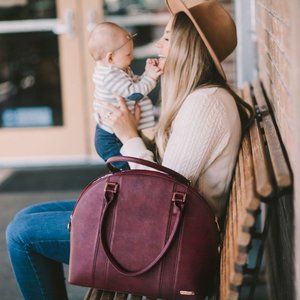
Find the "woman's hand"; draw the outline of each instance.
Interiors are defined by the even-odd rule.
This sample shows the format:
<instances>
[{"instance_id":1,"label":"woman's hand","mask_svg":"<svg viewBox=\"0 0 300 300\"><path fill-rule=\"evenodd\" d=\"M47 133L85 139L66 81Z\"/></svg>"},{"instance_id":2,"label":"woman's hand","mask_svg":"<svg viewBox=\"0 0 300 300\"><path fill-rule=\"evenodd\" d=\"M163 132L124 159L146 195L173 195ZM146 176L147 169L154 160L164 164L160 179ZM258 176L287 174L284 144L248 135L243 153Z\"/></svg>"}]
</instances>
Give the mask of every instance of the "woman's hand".
<instances>
[{"instance_id":1,"label":"woman's hand","mask_svg":"<svg viewBox=\"0 0 300 300\"><path fill-rule=\"evenodd\" d=\"M101 123L112 128L114 132L123 144L128 140L135 137L138 137L137 127L140 119L141 111L140 107L137 102L135 105L135 109L134 116L126 106L125 99L117 95L116 97L119 103L119 108L111 104L107 103L103 103L104 110L99 111L99 115L101 120Z\"/></svg>"}]
</instances>

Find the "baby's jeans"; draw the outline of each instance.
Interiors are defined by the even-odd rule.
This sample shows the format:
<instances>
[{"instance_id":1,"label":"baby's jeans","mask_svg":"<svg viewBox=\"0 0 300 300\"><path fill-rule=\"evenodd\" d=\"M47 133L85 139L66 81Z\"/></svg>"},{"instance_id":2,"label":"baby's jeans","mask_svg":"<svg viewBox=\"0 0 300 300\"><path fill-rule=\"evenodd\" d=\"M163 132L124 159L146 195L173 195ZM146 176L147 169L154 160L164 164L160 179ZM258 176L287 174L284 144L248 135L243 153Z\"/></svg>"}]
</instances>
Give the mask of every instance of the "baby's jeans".
<instances>
[{"instance_id":1,"label":"baby's jeans","mask_svg":"<svg viewBox=\"0 0 300 300\"><path fill-rule=\"evenodd\" d=\"M95 147L97 152L101 158L105 161L111 157L114 156L121 156L120 150L123 144L122 143L117 137L115 134L112 134L103 129L98 125L96 126L95 137ZM121 170L126 170L130 169L129 164L126 162L115 162L111 164Z\"/></svg>"},{"instance_id":2,"label":"baby's jeans","mask_svg":"<svg viewBox=\"0 0 300 300\"><path fill-rule=\"evenodd\" d=\"M12 267L24 300L64 300L68 299L65 285L65 281L62 263L69 264L70 240L70 234L67 228L68 222L76 201L72 200L70 201L63 201L49 202L38 204L25 208L16 214L14 218L8 226L6 230L6 240L8 252Z\"/></svg>"}]
</instances>

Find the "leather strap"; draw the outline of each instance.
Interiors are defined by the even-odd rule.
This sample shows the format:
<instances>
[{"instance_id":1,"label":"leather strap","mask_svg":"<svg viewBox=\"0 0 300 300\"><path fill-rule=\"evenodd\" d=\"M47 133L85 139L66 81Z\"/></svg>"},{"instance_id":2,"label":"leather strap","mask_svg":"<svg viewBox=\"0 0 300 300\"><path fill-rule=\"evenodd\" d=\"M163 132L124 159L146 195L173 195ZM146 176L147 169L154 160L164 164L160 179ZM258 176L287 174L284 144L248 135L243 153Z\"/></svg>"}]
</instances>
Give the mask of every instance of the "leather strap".
<instances>
[{"instance_id":1,"label":"leather strap","mask_svg":"<svg viewBox=\"0 0 300 300\"><path fill-rule=\"evenodd\" d=\"M127 162L131 162L149 167L150 167L159 171L161 171L169 175L175 179L176 180L184 184L189 185L190 185L191 181L186 178L182 175L168 168L153 162L133 157L125 156L115 156L110 158L106 161L108 168L114 173L115 173L121 170L111 165L111 163L116 162L122 162L120 161Z\"/></svg>"},{"instance_id":2,"label":"leather strap","mask_svg":"<svg viewBox=\"0 0 300 300\"><path fill-rule=\"evenodd\" d=\"M110 191L104 194L105 199L106 203L103 212L100 224L100 230L101 242L108 259L117 270L124 275L134 277L142 274L148 271L156 265L161 259L165 255L169 248L179 227L181 219L184 206L184 202L180 205L175 201L173 202L176 214L175 224L174 225L171 233L169 237L167 242L157 257L150 263L145 267L137 271L132 271L128 270L121 266L119 262L115 258L110 251L105 238L106 222L107 216L111 205L114 200L117 199L118 192L114 193Z\"/></svg>"}]
</instances>

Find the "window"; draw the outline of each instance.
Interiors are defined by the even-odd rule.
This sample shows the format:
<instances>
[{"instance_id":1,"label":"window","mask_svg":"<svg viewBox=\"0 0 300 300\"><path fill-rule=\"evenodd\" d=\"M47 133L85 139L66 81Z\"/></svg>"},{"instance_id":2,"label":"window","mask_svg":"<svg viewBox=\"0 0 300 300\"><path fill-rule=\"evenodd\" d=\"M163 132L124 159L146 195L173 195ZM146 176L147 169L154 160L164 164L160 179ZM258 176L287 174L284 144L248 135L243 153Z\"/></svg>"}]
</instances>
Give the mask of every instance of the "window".
<instances>
[{"instance_id":1,"label":"window","mask_svg":"<svg viewBox=\"0 0 300 300\"><path fill-rule=\"evenodd\" d=\"M41 0L39 1L23 1L25 5L19 6L0 6L0 127L28 127L59 126L63 124L62 112L60 79L58 45L58 36L51 31L51 24L55 23L56 13L56 5L54 0Z\"/></svg>"}]
</instances>

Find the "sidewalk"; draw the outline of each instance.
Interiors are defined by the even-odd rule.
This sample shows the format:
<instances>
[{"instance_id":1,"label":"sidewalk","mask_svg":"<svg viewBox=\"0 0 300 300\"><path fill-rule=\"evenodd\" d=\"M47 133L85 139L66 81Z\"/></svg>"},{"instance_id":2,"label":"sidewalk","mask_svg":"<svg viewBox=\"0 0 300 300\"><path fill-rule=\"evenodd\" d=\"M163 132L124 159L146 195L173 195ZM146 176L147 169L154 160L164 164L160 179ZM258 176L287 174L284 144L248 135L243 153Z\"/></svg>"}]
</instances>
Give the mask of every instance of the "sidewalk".
<instances>
[{"instance_id":1,"label":"sidewalk","mask_svg":"<svg viewBox=\"0 0 300 300\"><path fill-rule=\"evenodd\" d=\"M17 211L29 205L37 203L57 200L76 199L81 189L90 181L106 173L107 172L104 166L69 166L67 167L35 168L23 170L17 170L9 177L4 180L0 186L0 254L1 258L0 265L0 290L1 300L21 300L22 298L13 275L11 267L8 258L5 242L5 231L6 227ZM87 290L86 288L73 286L67 284L67 287L70 300L82 300ZM65 269L65 275L67 279L67 266Z\"/></svg>"}]
</instances>

